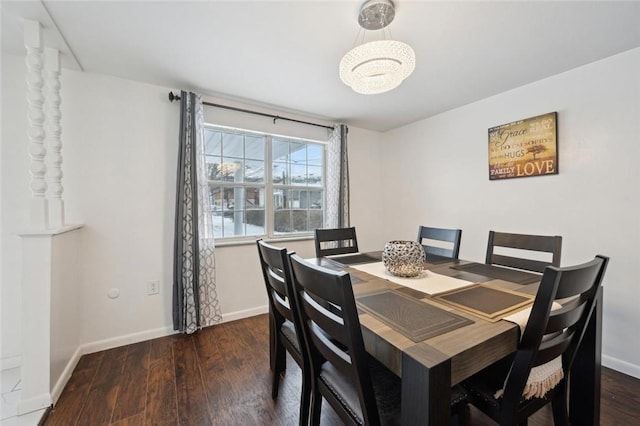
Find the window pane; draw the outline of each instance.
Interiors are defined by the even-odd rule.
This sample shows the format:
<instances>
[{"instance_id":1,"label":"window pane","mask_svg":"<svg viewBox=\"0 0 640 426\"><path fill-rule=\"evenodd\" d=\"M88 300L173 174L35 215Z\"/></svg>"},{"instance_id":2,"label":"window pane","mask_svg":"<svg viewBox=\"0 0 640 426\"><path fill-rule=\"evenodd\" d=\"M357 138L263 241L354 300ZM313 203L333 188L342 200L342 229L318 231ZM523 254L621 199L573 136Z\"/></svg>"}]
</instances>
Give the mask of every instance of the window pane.
<instances>
[{"instance_id":1,"label":"window pane","mask_svg":"<svg viewBox=\"0 0 640 426\"><path fill-rule=\"evenodd\" d=\"M272 157L274 162L289 162L289 142L274 138L272 141L273 148L272 149Z\"/></svg>"},{"instance_id":2,"label":"window pane","mask_svg":"<svg viewBox=\"0 0 640 426\"><path fill-rule=\"evenodd\" d=\"M285 208L284 207L284 190L280 189L274 189L273 192L273 208L276 210Z\"/></svg>"},{"instance_id":3,"label":"window pane","mask_svg":"<svg viewBox=\"0 0 640 426\"><path fill-rule=\"evenodd\" d=\"M243 160L235 160L231 161L226 159L220 166L220 180L230 182L243 182Z\"/></svg>"},{"instance_id":4,"label":"window pane","mask_svg":"<svg viewBox=\"0 0 640 426\"><path fill-rule=\"evenodd\" d=\"M309 192L309 208L312 209L322 209L323 207L323 191L311 190Z\"/></svg>"},{"instance_id":5,"label":"window pane","mask_svg":"<svg viewBox=\"0 0 640 426\"><path fill-rule=\"evenodd\" d=\"M288 190L288 208L308 208L308 192L305 190Z\"/></svg>"},{"instance_id":6,"label":"window pane","mask_svg":"<svg viewBox=\"0 0 640 426\"><path fill-rule=\"evenodd\" d=\"M223 180L222 176L221 167L221 161L222 163L221 157L217 156L206 156L205 158L207 174L209 180Z\"/></svg>"},{"instance_id":7,"label":"window pane","mask_svg":"<svg viewBox=\"0 0 640 426\"><path fill-rule=\"evenodd\" d=\"M223 234L224 226L224 219L221 213L219 212L214 212L213 215L214 238L221 238L225 237L224 232Z\"/></svg>"},{"instance_id":8,"label":"window pane","mask_svg":"<svg viewBox=\"0 0 640 426\"><path fill-rule=\"evenodd\" d=\"M305 185L306 181L306 167L304 164L300 165L296 164L291 164L291 185Z\"/></svg>"},{"instance_id":9,"label":"window pane","mask_svg":"<svg viewBox=\"0 0 640 426\"><path fill-rule=\"evenodd\" d=\"M306 232L310 231L308 210L309 206L309 191L305 190L279 190L274 192L274 206L275 210L274 219L274 229L276 233L301 232ZM316 216L316 223L318 222Z\"/></svg>"},{"instance_id":10,"label":"window pane","mask_svg":"<svg viewBox=\"0 0 640 426\"><path fill-rule=\"evenodd\" d=\"M319 228L323 228L323 211L321 210L310 210L309 213L309 231L311 231Z\"/></svg>"},{"instance_id":11,"label":"window pane","mask_svg":"<svg viewBox=\"0 0 640 426\"><path fill-rule=\"evenodd\" d=\"M323 162L323 146L318 144L307 144L307 160L309 165L322 166Z\"/></svg>"},{"instance_id":12,"label":"window pane","mask_svg":"<svg viewBox=\"0 0 640 426\"><path fill-rule=\"evenodd\" d=\"M308 170L307 183L310 186L323 186L323 168L318 166L308 166Z\"/></svg>"},{"instance_id":13,"label":"window pane","mask_svg":"<svg viewBox=\"0 0 640 426\"><path fill-rule=\"evenodd\" d=\"M265 192L264 188L240 187L222 188L224 187L211 187L210 191L213 205L213 214L214 236L220 238L238 237L265 234L265 204L264 200Z\"/></svg>"},{"instance_id":14,"label":"window pane","mask_svg":"<svg viewBox=\"0 0 640 426\"><path fill-rule=\"evenodd\" d=\"M245 171L244 182L264 182L264 161L246 160L245 163Z\"/></svg>"},{"instance_id":15,"label":"window pane","mask_svg":"<svg viewBox=\"0 0 640 426\"><path fill-rule=\"evenodd\" d=\"M245 205L247 210L256 209L260 209L264 210L265 206L265 188L246 188L245 193L246 199L245 197L246 202Z\"/></svg>"},{"instance_id":16,"label":"window pane","mask_svg":"<svg viewBox=\"0 0 640 426\"><path fill-rule=\"evenodd\" d=\"M222 133L222 154L225 159L232 158L244 158L244 147L243 142L244 136L232 133Z\"/></svg>"},{"instance_id":17,"label":"window pane","mask_svg":"<svg viewBox=\"0 0 640 426\"><path fill-rule=\"evenodd\" d=\"M220 156L221 154L221 132L205 129L204 138L205 154L209 155L213 155Z\"/></svg>"},{"instance_id":18,"label":"window pane","mask_svg":"<svg viewBox=\"0 0 640 426\"><path fill-rule=\"evenodd\" d=\"M297 164L306 164L307 160L306 159L306 144L294 142L290 142L290 162Z\"/></svg>"},{"instance_id":19,"label":"window pane","mask_svg":"<svg viewBox=\"0 0 640 426\"><path fill-rule=\"evenodd\" d=\"M245 188L245 210L246 208L245 216L246 222L245 231L245 235L265 235L265 188Z\"/></svg>"},{"instance_id":20,"label":"window pane","mask_svg":"<svg viewBox=\"0 0 640 426\"><path fill-rule=\"evenodd\" d=\"M282 184L290 184L288 169L288 164L284 163L274 163L273 167L272 178L273 183Z\"/></svg>"},{"instance_id":21,"label":"window pane","mask_svg":"<svg viewBox=\"0 0 640 426\"><path fill-rule=\"evenodd\" d=\"M292 210L292 216L293 232L305 232L309 231L308 218L308 214L307 210Z\"/></svg>"},{"instance_id":22,"label":"window pane","mask_svg":"<svg viewBox=\"0 0 640 426\"><path fill-rule=\"evenodd\" d=\"M245 158L249 159L260 160L264 160L265 150L265 142L263 137L255 137L246 135L245 138Z\"/></svg>"}]
</instances>

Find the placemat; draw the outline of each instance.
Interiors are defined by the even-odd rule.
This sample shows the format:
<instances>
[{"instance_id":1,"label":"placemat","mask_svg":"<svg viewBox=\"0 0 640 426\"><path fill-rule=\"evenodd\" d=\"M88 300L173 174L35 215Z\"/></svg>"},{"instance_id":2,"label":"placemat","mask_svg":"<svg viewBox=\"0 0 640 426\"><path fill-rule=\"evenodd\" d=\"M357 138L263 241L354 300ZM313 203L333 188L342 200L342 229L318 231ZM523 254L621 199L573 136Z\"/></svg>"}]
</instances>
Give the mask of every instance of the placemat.
<instances>
[{"instance_id":1,"label":"placemat","mask_svg":"<svg viewBox=\"0 0 640 426\"><path fill-rule=\"evenodd\" d=\"M343 265L350 265L355 264L376 262L380 261L380 258L376 258L368 254L360 253L359 254L345 255L335 256L328 258L335 262L339 263Z\"/></svg>"},{"instance_id":2,"label":"placemat","mask_svg":"<svg viewBox=\"0 0 640 426\"><path fill-rule=\"evenodd\" d=\"M509 290L486 286L482 284L477 284L466 288L452 291L438 295L434 299L438 301L494 322L499 320L508 314L532 304L534 299L534 296Z\"/></svg>"},{"instance_id":3,"label":"placemat","mask_svg":"<svg viewBox=\"0 0 640 426\"><path fill-rule=\"evenodd\" d=\"M415 299L410 296L390 290L357 298L357 305L364 311L377 318L416 343L456 329L472 323L473 321L448 311Z\"/></svg>"},{"instance_id":4,"label":"placemat","mask_svg":"<svg viewBox=\"0 0 640 426\"><path fill-rule=\"evenodd\" d=\"M541 276L536 274L522 271L499 267L494 265L475 263L470 263L468 264L452 266L451 268L465 271L497 279L514 282L521 284L528 284L540 281Z\"/></svg>"}]
</instances>

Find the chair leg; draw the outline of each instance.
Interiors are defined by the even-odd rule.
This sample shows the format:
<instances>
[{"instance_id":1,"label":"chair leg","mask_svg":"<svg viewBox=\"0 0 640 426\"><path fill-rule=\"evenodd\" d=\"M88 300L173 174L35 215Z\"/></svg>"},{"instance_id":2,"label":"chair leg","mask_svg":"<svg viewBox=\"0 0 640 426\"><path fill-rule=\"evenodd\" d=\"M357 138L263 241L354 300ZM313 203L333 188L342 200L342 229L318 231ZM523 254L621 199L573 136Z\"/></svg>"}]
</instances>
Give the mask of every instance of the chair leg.
<instances>
[{"instance_id":1,"label":"chair leg","mask_svg":"<svg viewBox=\"0 0 640 426\"><path fill-rule=\"evenodd\" d=\"M286 369L286 351L284 347L280 342L276 339L274 351L274 361L272 389L272 398L276 399L278 395L281 376Z\"/></svg>"},{"instance_id":2,"label":"chair leg","mask_svg":"<svg viewBox=\"0 0 640 426\"><path fill-rule=\"evenodd\" d=\"M303 370L303 376L301 397L300 404L300 413L299 426L308 426L309 422L309 416L311 401L311 393L310 378L306 378Z\"/></svg>"},{"instance_id":3,"label":"chair leg","mask_svg":"<svg viewBox=\"0 0 640 426\"><path fill-rule=\"evenodd\" d=\"M270 367L271 371L275 371L276 367L276 345L277 339L276 335L277 333L277 329L273 315L270 310L269 317L269 347L270 363Z\"/></svg>"},{"instance_id":4,"label":"chair leg","mask_svg":"<svg viewBox=\"0 0 640 426\"><path fill-rule=\"evenodd\" d=\"M563 380L558 386L556 390L555 394L552 400L552 406L554 422L554 425L557 426L569 425L569 420L567 408L567 400L566 396L567 394L566 390L567 390L566 380Z\"/></svg>"},{"instance_id":5,"label":"chair leg","mask_svg":"<svg viewBox=\"0 0 640 426\"><path fill-rule=\"evenodd\" d=\"M311 421L310 426L319 426L320 422L321 413L322 405L322 396L318 391L314 389L312 394L311 405Z\"/></svg>"}]
</instances>

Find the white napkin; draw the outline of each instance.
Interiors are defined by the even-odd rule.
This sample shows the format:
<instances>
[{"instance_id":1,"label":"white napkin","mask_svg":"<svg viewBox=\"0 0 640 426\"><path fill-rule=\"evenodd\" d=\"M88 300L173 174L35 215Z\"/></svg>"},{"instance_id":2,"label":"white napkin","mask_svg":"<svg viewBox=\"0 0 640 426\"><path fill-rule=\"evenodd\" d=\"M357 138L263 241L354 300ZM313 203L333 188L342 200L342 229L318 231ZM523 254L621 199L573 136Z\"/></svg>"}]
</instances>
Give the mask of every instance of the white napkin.
<instances>
[{"instance_id":1,"label":"white napkin","mask_svg":"<svg viewBox=\"0 0 640 426\"><path fill-rule=\"evenodd\" d=\"M562 367L562 358L560 356L544 364L532 368L523 392L523 397L527 399L544 397L548 391L552 389L563 379L564 375ZM519 325L522 334L529 318L532 306L502 319L513 322ZM503 396L504 387L494 394L495 399ZM559 303L554 302L551 309L553 311L562 307Z\"/></svg>"}]
</instances>

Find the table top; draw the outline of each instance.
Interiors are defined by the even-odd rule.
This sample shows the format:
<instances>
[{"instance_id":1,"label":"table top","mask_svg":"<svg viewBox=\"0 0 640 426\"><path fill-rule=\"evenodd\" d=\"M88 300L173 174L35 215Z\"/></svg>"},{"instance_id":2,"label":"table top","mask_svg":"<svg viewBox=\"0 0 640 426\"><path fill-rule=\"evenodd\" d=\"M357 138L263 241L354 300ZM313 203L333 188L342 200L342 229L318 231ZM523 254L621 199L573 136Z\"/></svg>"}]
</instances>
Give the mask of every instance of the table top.
<instances>
[{"instance_id":1,"label":"table top","mask_svg":"<svg viewBox=\"0 0 640 426\"><path fill-rule=\"evenodd\" d=\"M376 305L366 306L360 305L360 322L362 327L364 341L368 352L397 374L402 377L402 353L408 354L422 364L430 368L448 360L451 360L451 383L456 384L516 350L519 338L519 330L516 324L504 320L492 321L440 302L433 296L369 274L351 267L358 261L350 265L339 263L340 257L331 259L315 259L316 263L333 269L346 271L350 273L356 301L370 299L372 295L388 292L408 298L407 311L415 308L413 300L450 312L452 317L467 319L464 324L435 336L416 341L416 336L401 331L401 327L392 327L393 322L386 321L374 311ZM476 283L482 283L492 287L532 295L536 294L541 276L524 272L486 265L463 260L429 257L425 266L431 272ZM380 252L373 252L366 255L380 259ZM365 256L359 260L368 261ZM400 302L402 298L394 297ZM478 268L473 265L484 265ZM512 277L513 281L505 280Z\"/></svg>"}]
</instances>

